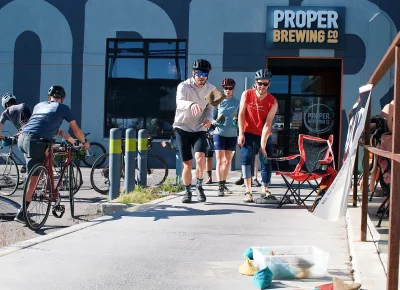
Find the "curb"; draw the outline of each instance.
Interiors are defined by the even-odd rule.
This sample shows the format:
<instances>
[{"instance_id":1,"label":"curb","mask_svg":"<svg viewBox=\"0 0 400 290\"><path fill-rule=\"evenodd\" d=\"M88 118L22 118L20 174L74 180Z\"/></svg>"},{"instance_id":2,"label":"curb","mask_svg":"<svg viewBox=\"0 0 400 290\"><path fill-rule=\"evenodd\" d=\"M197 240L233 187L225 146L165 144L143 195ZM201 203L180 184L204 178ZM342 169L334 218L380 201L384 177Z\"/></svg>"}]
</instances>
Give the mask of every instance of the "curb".
<instances>
[{"instance_id":1,"label":"curb","mask_svg":"<svg viewBox=\"0 0 400 290\"><path fill-rule=\"evenodd\" d=\"M102 216L92 220L81 223L47 234L47 235L38 237L20 242L1 249L0 250L0 257L37 245L42 243L48 241L73 233L108 221L122 216L127 213L146 210L150 208L154 205L164 202L171 199L177 198L181 192L154 200L144 204L124 204L113 202L107 202L99 204L101 210Z\"/></svg>"},{"instance_id":2,"label":"curb","mask_svg":"<svg viewBox=\"0 0 400 290\"><path fill-rule=\"evenodd\" d=\"M376 231L368 215L367 230L367 242L361 242L359 237L361 224L361 207L351 208L353 207L348 207L346 215L346 220L349 246L354 277L354 281L362 284L362 289L370 289L368 290L382 289L382 285L386 285L386 274L384 270L384 267L377 248L377 237L379 240L379 235Z\"/></svg>"}]
</instances>

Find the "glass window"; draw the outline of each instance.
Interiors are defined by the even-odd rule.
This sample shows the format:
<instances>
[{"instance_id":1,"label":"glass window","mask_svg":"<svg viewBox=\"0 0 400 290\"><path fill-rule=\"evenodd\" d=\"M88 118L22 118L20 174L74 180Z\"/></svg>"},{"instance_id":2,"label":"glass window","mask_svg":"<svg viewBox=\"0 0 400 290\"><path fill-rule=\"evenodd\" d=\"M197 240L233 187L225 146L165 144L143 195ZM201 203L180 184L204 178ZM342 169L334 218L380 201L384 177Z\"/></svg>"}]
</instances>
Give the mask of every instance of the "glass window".
<instances>
[{"instance_id":1,"label":"glass window","mask_svg":"<svg viewBox=\"0 0 400 290\"><path fill-rule=\"evenodd\" d=\"M148 60L148 79L170 79L183 80L185 73L185 60L172 58L168 59L164 58L153 58Z\"/></svg>"},{"instance_id":2,"label":"glass window","mask_svg":"<svg viewBox=\"0 0 400 290\"><path fill-rule=\"evenodd\" d=\"M152 136L167 138L173 134L172 127L176 106L176 89L179 83L186 78L186 42L170 40L162 41L149 40L131 41L114 39L109 41L107 52L107 64L108 78L106 84L106 107L105 136L109 136L110 129L116 127L123 129L130 128L140 129L146 128Z\"/></svg>"},{"instance_id":3,"label":"glass window","mask_svg":"<svg viewBox=\"0 0 400 290\"><path fill-rule=\"evenodd\" d=\"M273 94L276 93L288 94L289 84L289 76L285 75L273 75L272 79L271 80L271 85L269 89L269 92Z\"/></svg>"},{"instance_id":4,"label":"glass window","mask_svg":"<svg viewBox=\"0 0 400 290\"><path fill-rule=\"evenodd\" d=\"M144 79L145 77L145 60L142 58L109 58L109 66L108 71L109 77L114 78L123 78Z\"/></svg>"},{"instance_id":5,"label":"glass window","mask_svg":"<svg viewBox=\"0 0 400 290\"><path fill-rule=\"evenodd\" d=\"M149 45L149 56L175 56L177 53L176 48L177 44L174 40L174 42L150 42Z\"/></svg>"},{"instance_id":6,"label":"glass window","mask_svg":"<svg viewBox=\"0 0 400 290\"><path fill-rule=\"evenodd\" d=\"M292 76L291 89L291 93L294 94L306 94L310 95L323 94L322 89L323 85L322 78L321 76Z\"/></svg>"}]
</instances>

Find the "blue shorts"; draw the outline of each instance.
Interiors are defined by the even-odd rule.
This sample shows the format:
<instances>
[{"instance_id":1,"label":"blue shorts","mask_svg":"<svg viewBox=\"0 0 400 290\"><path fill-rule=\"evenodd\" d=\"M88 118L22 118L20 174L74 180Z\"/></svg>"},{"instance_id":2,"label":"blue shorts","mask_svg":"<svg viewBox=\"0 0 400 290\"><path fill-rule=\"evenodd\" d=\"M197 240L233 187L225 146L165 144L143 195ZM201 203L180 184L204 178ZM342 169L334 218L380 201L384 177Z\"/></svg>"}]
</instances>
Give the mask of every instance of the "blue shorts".
<instances>
[{"instance_id":1,"label":"blue shorts","mask_svg":"<svg viewBox=\"0 0 400 290\"><path fill-rule=\"evenodd\" d=\"M235 151L237 143L237 137L226 137L215 134L214 134L213 138L214 144L214 149L216 150L220 150Z\"/></svg>"}]
</instances>

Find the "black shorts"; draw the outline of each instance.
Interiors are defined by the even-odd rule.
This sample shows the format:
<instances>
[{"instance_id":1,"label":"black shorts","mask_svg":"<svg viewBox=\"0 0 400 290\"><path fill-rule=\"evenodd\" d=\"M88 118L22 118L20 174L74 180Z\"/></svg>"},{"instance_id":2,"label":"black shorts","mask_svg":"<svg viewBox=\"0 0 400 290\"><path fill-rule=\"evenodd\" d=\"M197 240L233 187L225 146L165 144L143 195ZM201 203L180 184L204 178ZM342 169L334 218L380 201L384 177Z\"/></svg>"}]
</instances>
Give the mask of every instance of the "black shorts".
<instances>
[{"instance_id":1,"label":"black shorts","mask_svg":"<svg viewBox=\"0 0 400 290\"><path fill-rule=\"evenodd\" d=\"M175 131L177 146L179 150L182 160L184 161L193 160L192 150L195 152L200 152L205 153L207 152L206 133L205 131L197 132L188 132L178 128L176 128Z\"/></svg>"}]
</instances>

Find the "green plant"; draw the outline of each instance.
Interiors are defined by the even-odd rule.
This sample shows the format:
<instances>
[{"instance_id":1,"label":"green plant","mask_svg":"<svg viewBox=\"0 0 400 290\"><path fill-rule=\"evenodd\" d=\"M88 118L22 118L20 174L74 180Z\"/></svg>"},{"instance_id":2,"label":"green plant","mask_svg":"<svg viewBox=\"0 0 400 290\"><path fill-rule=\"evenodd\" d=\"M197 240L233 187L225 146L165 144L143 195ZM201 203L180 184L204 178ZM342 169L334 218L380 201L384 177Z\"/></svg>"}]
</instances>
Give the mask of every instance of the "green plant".
<instances>
[{"instance_id":1,"label":"green plant","mask_svg":"<svg viewBox=\"0 0 400 290\"><path fill-rule=\"evenodd\" d=\"M134 203L141 204L146 203L155 199L161 198L163 195L159 194L159 190L156 189L158 188L144 188L137 186L133 192L121 194L117 200L118 202L127 204L128 203Z\"/></svg>"},{"instance_id":2,"label":"green plant","mask_svg":"<svg viewBox=\"0 0 400 290\"><path fill-rule=\"evenodd\" d=\"M180 178L178 177L176 181L175 178L170 177L161 185L159 189L164 192L174 193L182 191L185 189L183 185L180 182Z\"/></svg>"}]
</instances>

